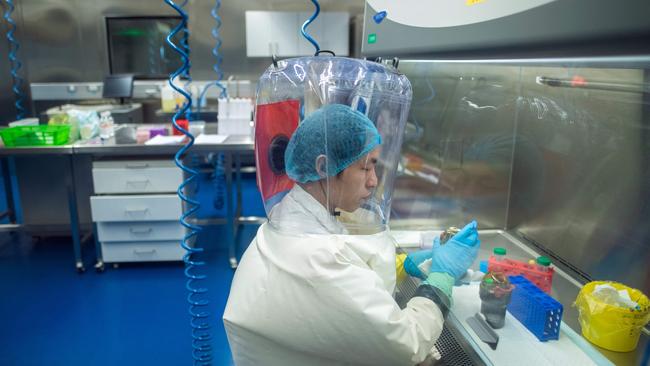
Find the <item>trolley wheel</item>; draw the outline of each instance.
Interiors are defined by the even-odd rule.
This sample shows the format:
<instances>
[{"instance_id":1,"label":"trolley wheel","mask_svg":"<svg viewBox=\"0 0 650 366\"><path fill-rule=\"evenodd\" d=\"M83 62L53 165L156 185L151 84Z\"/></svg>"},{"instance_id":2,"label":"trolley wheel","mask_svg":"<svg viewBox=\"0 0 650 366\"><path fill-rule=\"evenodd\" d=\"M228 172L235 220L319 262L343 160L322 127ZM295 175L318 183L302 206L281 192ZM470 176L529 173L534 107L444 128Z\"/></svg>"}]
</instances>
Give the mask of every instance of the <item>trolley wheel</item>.
<instances>
[{"instance_id":1,"label":"trolley wheel","mask_svg":"<svg viewBox=\"0 0 650 366\"><path fill-rule=\"evenodd\" d=\"M99 261L95 264L94 268L95 267L96 272L98 272L100 273L105 271L105 265L103 261Z\"/></svg>"},{"instance_id":2,"label":"trolley wheel","mask_svg":"<svg viewBox=\"0 0 650 366\"><path fill-rule=\"evenodd\" d=\"M85 272L85 268L81 262L77 262L76 265L76 271L79 273L83 273Z\"/></svg>"},{"instance_id":3,"label":"trolley wheel","mask_svg":"<svg viewBox=\"0 0 650 366\"><path fill-rule=\"evenodd\" d=\"M234 258L230 258L230 265L232 269L236 269L238 266L238 261Z\"/></svg>"},{"instance_id":4,"label":"trolley wheel","mask_svg":"<svg viewBox=\"0 0 650 366\"><path fill-rule=\"evenodd\" d=\"M112 265L114 269L118 269L119 267L119 263L113 263Z\"/></svg>"}]
</instances>

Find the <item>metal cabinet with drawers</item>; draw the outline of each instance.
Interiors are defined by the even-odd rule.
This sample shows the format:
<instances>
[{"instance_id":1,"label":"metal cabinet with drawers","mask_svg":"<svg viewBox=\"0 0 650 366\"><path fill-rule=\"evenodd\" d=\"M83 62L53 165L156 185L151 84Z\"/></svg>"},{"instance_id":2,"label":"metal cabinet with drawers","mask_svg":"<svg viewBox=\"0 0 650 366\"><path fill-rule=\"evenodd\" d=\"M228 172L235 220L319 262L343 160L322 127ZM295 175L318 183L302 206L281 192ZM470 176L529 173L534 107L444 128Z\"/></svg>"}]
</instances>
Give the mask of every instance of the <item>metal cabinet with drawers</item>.
<instances>
[{"instance_id":1,"label":"metal cabinet with drawers","mask_svg":"<svg viewBox=\"0 0 650 366\"><path fill-rule=\"evenodd\" d=\"M90 198L92 220L96 226L96 235L100 245L103 262L109 263L155 261L181 261L184 253L179 241L184 237L185 229L178 220L182 212L182 203L175 192L183 178L181 171L169 160L119 160L115 161L94 161L92 171L95 195Z\"/></svg>"},{"instance_id":2,"label":"metal cabinet with drawers","mask_svg":"<svg viewBox=\"0 0 650 366\"><path fill-rule=\"evenodd\" d=\"M162 193L175 192L182 180L182 175L178 168L170 161L164 160L155 160L151 161L94 161L92 171L95 194L153 193Z\"/></svg>"}]
</instances>

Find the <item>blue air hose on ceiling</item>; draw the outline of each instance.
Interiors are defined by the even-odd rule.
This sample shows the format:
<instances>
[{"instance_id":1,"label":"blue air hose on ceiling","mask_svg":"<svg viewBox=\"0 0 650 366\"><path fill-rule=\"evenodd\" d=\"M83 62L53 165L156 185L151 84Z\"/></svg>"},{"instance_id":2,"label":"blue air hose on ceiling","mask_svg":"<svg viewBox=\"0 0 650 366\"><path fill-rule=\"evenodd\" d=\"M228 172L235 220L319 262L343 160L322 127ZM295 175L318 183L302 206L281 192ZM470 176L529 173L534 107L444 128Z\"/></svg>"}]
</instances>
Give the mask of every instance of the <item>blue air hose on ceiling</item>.
<instances>
[{"instance_id":1,"label":"blue air hose on ceiling","mask_svg":"<svg viewBox=\"0 0 650 366\"><path fill-rule=\"evenodd\" d=\"M199 96L198 108L199 116L201 107L205 102L206 94L210 87L216 86L220 89L219 96L220 99L228 97L227 90L221 81L223 80L224 74L221 68L223 58L220 53L220 48L222 44L222 38L221 40L220 29L222 22L221 18L219 15L219 10L221 6L221 0L215 0L214 6L211 10L211 16L214 18L215 24L211 31L211 34L214 39L215 43L212 49L212 54L215 58L215 62L213 65L213 70L216 75L215 81L206 85L201 92Z\"/></svg>"},{"instance_id":2,"label":"blue air hose on ceiling","mask_svg":"<svg viewBox=\"0 0 650 366\"><path fill-rule=\"evenodd\" d=\"M301 33L304 38L312 44L315 48L315 54L317 55L320 51L320 47L316 40L310 35L306 32L306 28L316 19L320 12L320 6L318 0L311 0L315 7L315 10L311 17L306 21L303 24L301 28Z\"/></svg>"}]
</instances>

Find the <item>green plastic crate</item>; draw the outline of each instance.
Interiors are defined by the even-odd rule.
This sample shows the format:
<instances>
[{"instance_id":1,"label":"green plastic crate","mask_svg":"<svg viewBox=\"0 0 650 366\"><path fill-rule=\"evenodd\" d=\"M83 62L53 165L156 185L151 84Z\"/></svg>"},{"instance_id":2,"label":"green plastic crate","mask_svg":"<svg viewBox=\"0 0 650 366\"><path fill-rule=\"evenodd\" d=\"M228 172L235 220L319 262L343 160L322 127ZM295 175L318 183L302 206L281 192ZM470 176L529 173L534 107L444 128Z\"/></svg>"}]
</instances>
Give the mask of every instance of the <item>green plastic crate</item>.
<instances>
[{"instance_id":1,"label":"green plastic crate","mask_svg":"<svg viewBox=\"0 0 650 366\"><path fill-rule=\"evenodd\" d=\"M19 126L7 128L0 131L0 135L6 147L63 145L67 143L70 131L70 125L39 125L37 126Z\"/></svg>"}]
</instances>

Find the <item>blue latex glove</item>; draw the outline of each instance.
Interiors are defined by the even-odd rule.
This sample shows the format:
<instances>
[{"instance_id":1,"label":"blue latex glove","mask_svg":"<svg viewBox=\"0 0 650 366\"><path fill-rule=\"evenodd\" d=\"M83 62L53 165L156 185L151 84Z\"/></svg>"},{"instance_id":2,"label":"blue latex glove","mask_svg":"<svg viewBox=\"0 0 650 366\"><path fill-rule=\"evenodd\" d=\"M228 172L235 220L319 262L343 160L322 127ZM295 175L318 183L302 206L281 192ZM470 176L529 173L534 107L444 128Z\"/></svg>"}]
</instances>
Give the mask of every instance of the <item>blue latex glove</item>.
<instances>
[{"instance_id":1,"label":"blue latex glove","mask_svg":"<svg viewBox=\"0 0 650 366\"><path fill-rule=\"evenodd\" d=\"M426 249L415 252L409 253L406 258L403 265L405 271L411 276L420 278L425 279L426 277L418 267L424 261L431 258L432 254L432 249Z\"/></svg>"},{"instance_id":2,"label":"blue latex glove","mask_svg":"<svg viewBox=\"0 0 650 366\"><path fill-rule=\"evenodd\" d=\"M430 273L438 272L447 273L453 277L457 281L464 275L469 267L476 259L480 245L477 229L477 225L476 221L472 221L463 228L460 232L454 235L444 246L434 242L434 246L432 250L432 258L431 262Z\"/></svg>"}]
</instances>

